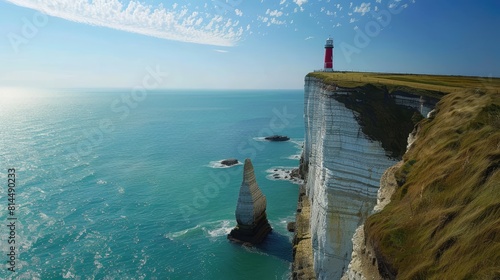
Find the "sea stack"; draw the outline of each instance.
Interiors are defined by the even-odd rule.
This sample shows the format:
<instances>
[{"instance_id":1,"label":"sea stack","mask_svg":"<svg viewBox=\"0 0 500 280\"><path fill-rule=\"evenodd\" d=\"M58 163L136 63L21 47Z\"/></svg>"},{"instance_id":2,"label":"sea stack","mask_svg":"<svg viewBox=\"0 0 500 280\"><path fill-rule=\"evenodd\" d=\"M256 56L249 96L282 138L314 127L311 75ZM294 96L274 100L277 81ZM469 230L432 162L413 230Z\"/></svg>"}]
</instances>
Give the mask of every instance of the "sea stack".
<instances>
[{"instance_id":1,"label":"sea stack","mask_svg":"<svg viewBox=\"0 0 500 280\"><path fill-rule=\"evenodd\" d=\"M253 166L250 159L246 159L244 165L243 181L240 188L238 201L235 213L237 222L237 226L228 234L228 239L240 243L248 243L254 245L261 243L272 229L267 219L266 212L266 198L260 189L256 181Z\"/></svg>"}]
</instances>

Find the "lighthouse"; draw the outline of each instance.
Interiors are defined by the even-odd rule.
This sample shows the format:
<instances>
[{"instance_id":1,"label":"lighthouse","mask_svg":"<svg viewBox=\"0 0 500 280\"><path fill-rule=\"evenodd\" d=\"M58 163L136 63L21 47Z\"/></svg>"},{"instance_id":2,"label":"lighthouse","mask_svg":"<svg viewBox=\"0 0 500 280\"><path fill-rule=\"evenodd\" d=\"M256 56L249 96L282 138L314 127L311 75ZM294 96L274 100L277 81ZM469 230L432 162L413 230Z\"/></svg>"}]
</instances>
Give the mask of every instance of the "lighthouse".
<instances>
[{"instance_id":1,"label":"lighthouse","mask_svg":"<svg viewBox=\"0 0 500 280\"><path fill-rule=\"evenodd\" d=\"M333 71L333 49L334 47L332 38L328 38L326 41L325 48L324 68L324 71Z\"/></svg>"}]
</instances>

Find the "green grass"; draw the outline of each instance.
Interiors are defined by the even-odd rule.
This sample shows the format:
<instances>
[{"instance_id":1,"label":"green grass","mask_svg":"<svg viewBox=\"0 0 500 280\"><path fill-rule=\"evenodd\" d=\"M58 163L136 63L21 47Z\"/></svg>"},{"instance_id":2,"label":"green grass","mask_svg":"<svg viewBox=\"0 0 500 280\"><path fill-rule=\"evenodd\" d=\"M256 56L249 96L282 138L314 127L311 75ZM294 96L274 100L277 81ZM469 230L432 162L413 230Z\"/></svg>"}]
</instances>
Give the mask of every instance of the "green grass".
<instances>
[{"instance_id":1,"label":"green grass","mask_svg":"<svg viewBox=\"0 0 500 280\"><path fill-rule=\"evenodd\" d=\"M367 72L311 72L308 76L322 79L327 84L333 85L345 88L351 88L362 87L368 84L385 89L390 93L396 91L410 92L416 94L439 98L446 94L456 92L465 89L477 89L481 91L491 91L499 93L500 83L500 78L486 78L480 77L458 76L427 75L405 74L367 73Z\"/></svg>"}]
</instances>

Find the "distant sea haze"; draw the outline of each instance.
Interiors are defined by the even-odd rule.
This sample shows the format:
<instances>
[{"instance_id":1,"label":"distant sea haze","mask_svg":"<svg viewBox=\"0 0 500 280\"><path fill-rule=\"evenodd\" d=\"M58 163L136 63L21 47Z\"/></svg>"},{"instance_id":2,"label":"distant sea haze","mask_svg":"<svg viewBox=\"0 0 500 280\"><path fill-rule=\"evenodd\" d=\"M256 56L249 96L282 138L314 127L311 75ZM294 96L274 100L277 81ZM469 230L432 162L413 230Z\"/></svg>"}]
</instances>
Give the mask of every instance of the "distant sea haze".
<instances>
[{"instance_id":1,"label":"distant sea haze","mask_svg":"<svg viewBox=\"0 0 500 280\"><path fill-rule=\"evenodd\" d=\"M0 173L1 221L8 221L8 168L16 169L16 189L15 272L7 270L10 247L6 226L1 230L2 266L0 279L284 279L289 279L292 255L291 234L286 229L287 222L294 221L298 192L298 184L279 179L273 173L283 174L298 166L304 135L302 90L248 91L153 91L125 112L117 104L126 91L112 90L73 91L69 90L36 97L36 101L13 99L3 103L0 112ZM230 243L225 236L236 224L234 213L242 177L242 164L226 167L220 165L220 161L227 158L252 159L258 184L268 200L267 214L274 231L260 248L248 248ZM269 142L261 139L271 133L290 136L291 142Z\"/></svg>"}]
</instances>

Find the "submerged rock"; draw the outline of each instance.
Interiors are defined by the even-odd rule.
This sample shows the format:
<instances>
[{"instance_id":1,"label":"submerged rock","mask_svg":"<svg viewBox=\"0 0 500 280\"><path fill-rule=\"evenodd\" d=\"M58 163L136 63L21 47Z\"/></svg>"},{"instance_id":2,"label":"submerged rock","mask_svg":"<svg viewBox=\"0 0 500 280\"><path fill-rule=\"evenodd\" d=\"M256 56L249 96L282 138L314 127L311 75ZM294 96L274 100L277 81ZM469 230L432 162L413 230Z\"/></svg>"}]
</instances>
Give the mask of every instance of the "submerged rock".
<instances>
[{"instance_id":1,"label":"submerged rock","mask_svg":"<svg viewBox=\"0 0 500 280\"><path fill-rule=\"evenodd\" d=\"M272 229L267 219L266 212L266 207L267 205L266 198L258 186L255 178L254 169L250 159L245 159L243 181L240 188L239 196L235 214L236 215L237 225L228 235L228 239L240 243L249 243L253 245L261 243Z\"/></svg>"},{"instance_id":2,"label":"submerged rock","mask_svg":"<svg viewBox=\"0 0 500 280\"><path fill-rule=\"evenodd\" d=\"M282 180L289 181L293 183L297 183L302 184L303 182L303 178L299 171L299 169L289 169L280 167L280 168L271 169L266 172L270 173L267 177L268 179L275 180Z\"/></svg>"},{"instance_id":3,"label":"submerged rock","mask_svg":"<svg viewBox=\"0 0 500 280\"><path fill-rule=\"evenodd\" d=\"M230 166L238 164L240 162L236 159L232 158L230 159L226 159L221 161L221 164L226 166Z\"/></svg>"},{"instance_id":4,"label":"submerged rock","mask_svg":"<svg viewBox=\"0 0 500 280\"><path fill-rule=\"evenodd\" d=\"M281 141L287 141L291 139L287 136L278 135L275 135L271 136L265 137L265 140L272 141L280 142Z\"/></svg>"}]
</instances>

